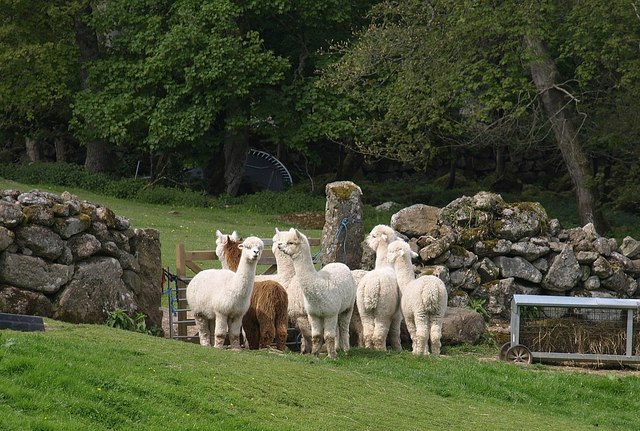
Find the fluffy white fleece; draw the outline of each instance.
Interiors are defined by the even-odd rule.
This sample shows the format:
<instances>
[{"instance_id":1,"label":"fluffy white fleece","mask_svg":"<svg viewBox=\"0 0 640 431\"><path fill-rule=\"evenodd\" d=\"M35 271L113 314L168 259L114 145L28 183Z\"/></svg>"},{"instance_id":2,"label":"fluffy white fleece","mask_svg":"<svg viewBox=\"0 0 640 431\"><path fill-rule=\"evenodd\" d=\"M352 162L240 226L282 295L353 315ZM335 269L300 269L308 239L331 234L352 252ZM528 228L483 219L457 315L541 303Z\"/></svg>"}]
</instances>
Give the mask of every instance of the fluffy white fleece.
<instances>
[{"instance_id":1,"label":"fluffy white fleece","mask_svg":"<svg viewBox=\"0 0 640 431\"><path fill-rule=\"evenodd\" d=\"M256 237L247 237L240 246L242 250L242 255L236 272L226 269L210 269L202 271L195 275L187 287L186 296L190 307L193 312L200 339L200 344L204 346L211 346L211 333L215 335L214 347L222 347L228 333L230 342L232 348L239 349L242 318L249 308L251 295L253 288L257 263L260 258L264 246L263 241Z\"/></svg>"},{"instance_id":2,"label":"fluffy white fleece","mask_svg":"<svg viewBox=\"0 0 640 431\"><path fill-rule=\"evenodd\" d=\"M435 276L422 276L416 279L411 261L413 253L407 243L401 240L396 240L388 246L388 261L394 264L401 293L401 307L407 327L412 339L413 354L420 355L429 355L429 341L431 345L431 352L435 355L439 355L441 348L442 322L447 309L448 295L444 282Z\"/></svg>"},{"instance_id":3,"label":"fluffy white fleece","mask_svg":"<svg viewBox=\"0 0 640 431\"><path fill-rule=\"evenodd\" d=\"M355 301L356 285L350 270L344 263L330 263L317 272L313 265L309 243L307 237L297 230L292 228L287 232L281 232L278 245L279 249L292 258L295 271L295 277L298 281L303 294L305 308L311 325L312 345L312 353L317 357L324 342L330 359L336 358L336 349L345 351L349 350L349 324Z\"/></svg>"}]
</instances>

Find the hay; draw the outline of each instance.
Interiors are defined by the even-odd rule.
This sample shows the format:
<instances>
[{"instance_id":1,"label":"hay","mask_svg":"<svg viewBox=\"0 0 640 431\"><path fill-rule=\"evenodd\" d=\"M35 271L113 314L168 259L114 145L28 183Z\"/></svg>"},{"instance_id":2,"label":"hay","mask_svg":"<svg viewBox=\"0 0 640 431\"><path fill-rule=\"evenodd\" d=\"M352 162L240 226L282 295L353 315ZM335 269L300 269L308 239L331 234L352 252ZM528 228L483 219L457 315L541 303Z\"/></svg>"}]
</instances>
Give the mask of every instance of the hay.
<instances>
[{"instance_id":1,"label":"hay","mask_svg":"<svg viewBox=\"0 0 640 431\"><path fill-rule=\"evenodd\" d=\"M587 320L577 317L560 317L562 318L523 319L520 324L520 343L526 346L533 352L545 352L614 355L625 355L627 338L626 321L622 320L612 321L601 321ZM639 333L635 330L634 337L633 355L640 355Z\"/></svg>"}]
</instances>

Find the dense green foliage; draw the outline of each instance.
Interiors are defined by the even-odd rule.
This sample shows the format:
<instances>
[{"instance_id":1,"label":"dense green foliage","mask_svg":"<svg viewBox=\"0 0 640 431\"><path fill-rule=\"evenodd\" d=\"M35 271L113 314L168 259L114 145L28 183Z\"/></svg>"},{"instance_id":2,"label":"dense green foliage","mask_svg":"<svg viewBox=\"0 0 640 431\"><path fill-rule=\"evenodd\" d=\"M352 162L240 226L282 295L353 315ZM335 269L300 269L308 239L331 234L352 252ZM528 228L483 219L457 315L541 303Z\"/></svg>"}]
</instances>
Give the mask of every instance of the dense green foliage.
<instances>
[{"instance_id":1,"label":"dense green foliage","mask_svg":"<svg viewBox=\"0 0 640 431\"><path fill-rule=\"evenodd\" d=\"M259 86L276 84L281 78L287 63L262 48L262 40L256 31L242 30L238 25L243 9L231 1L200 1L156 2L127 0L109 2L108 7L97 8L92 17L92 25L99 34L109 34L108 49L102 57L91 65L89 87L77 95L75 106L75 127L90 139L96 137L130 147L141 147L151 150L181 148L185 151L191 144L211 141L217 118L232 104L250 96L251 103L260 103ZM249 118L226 118L225 128L233 128L248 122Z\"/></svg>"},{"instance_id":2,"label":"dense green foliage","mask_svg":"<svg viewBox=\"0 0 640 431\"><path fill-rule=\"evenodd\" d=\"M0 89L0 139L5 141L3 146L15 135L37 140L48 140L63 136L68 136L67 128L71 115L71 105L73 98L79 87L79 76L76 41L74 37L72 16L77 6L75 1L61 0L34 3L27 0L15 1L0 0Z\"/></svg>"},{"instance_id":3,"label":"dense green foliage","mask_svg":"<svg viewBox=\"0 0 640 431\"><path fill-rule=\"evenodd\" d=\"M637 46L640 36L638 12L627 2L571 1L478 3L474 1L443 0L428 2L417 1L381 2L372 9L372 23L360 33L357 41L335 52L339 61L327 69L322 82L353 102L350 106L358 108L341 113L353 126L344 130L356 134L357 148L371 155L393 157L424 168L438 151L464 151L479 147L508 146L510 151L517 152L520 145L549 146L549 126L540 115L539 96L532 84L527 61L530 55L521 43L525 34L542 33L562 74L562 90L568 95L566 107L580 124L580 136L589 143L588 152L599 157L638 160L637 146L629 146L631 136L637 137L638 130L628 121L637 108L629 109L629 95L637 94L639 81Z\"/></svg>"},{"instance_id":4,"label":"dense green foliage","mask_svg":"<svg viewBox=\"0 0 640 431\"><path fill-rule=\"evenodd\" d=\"M73 325L47 320L45 333L0 332L0 428L7 430L114 430L209 429L304 430L333 429L370 430L401 429L512 430L515 424L526 424L530 430L584 430L588 429L621 430L634 429L637 420L639 379L625 371L611 371L599 375L582 372L570 372L539 365L524 367L483 359L497 356L496 349L474 349L445 347L445 357L414 357L409 352L387 354L356 349L334 361L316 360L296 354L276 354L268 352L216 350L96 325Z\"/></svg>"}]
</instances>

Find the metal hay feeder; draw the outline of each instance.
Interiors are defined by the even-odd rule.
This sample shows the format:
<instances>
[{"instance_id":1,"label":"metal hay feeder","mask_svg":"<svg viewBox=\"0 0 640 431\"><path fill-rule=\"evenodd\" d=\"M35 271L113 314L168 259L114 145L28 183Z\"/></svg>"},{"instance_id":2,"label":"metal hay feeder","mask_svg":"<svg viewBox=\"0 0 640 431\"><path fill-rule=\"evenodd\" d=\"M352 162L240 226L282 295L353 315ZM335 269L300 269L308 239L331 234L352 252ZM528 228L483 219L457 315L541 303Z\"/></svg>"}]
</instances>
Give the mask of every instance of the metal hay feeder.
<instances>
[{"instance_id":1,"label":"metal hay feeder","mask_svg":"<svg viewBox=\"0 0 640 431\"><path fill-rule=\"evenodd\" d=\"M640 299L591 298L516 294L513 298L511 309L511 329L510 342L503 345L500 351L500 358L512 362L531 363L534 359L542 361L567 361L631 363L640 363Z\"/></svg>"}]
</instances>

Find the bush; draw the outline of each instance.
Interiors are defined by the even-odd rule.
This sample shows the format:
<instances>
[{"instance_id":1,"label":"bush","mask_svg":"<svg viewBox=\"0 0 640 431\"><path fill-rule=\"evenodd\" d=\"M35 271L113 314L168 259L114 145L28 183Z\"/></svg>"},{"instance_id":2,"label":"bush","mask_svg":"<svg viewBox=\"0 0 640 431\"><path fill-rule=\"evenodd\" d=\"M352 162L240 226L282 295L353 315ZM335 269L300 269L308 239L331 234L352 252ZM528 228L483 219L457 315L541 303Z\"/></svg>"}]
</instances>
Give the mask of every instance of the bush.
<instances>
[{"instance_id":1,"label":"bush","mask_svg":"<svg viewBox=\"0 0 640 431\"><path fill-rule=\"evenodd\" d=\"M72 187L78 187L97 192L102 192L104 187L111 181L105 174L94 174L87 171L81 166L73 164L59 163L30 162L32 163L14 164L4 164L0 165L0 176L9 179L20 182L36 184L49 184Z\"/></svg>"}]
</instances>

